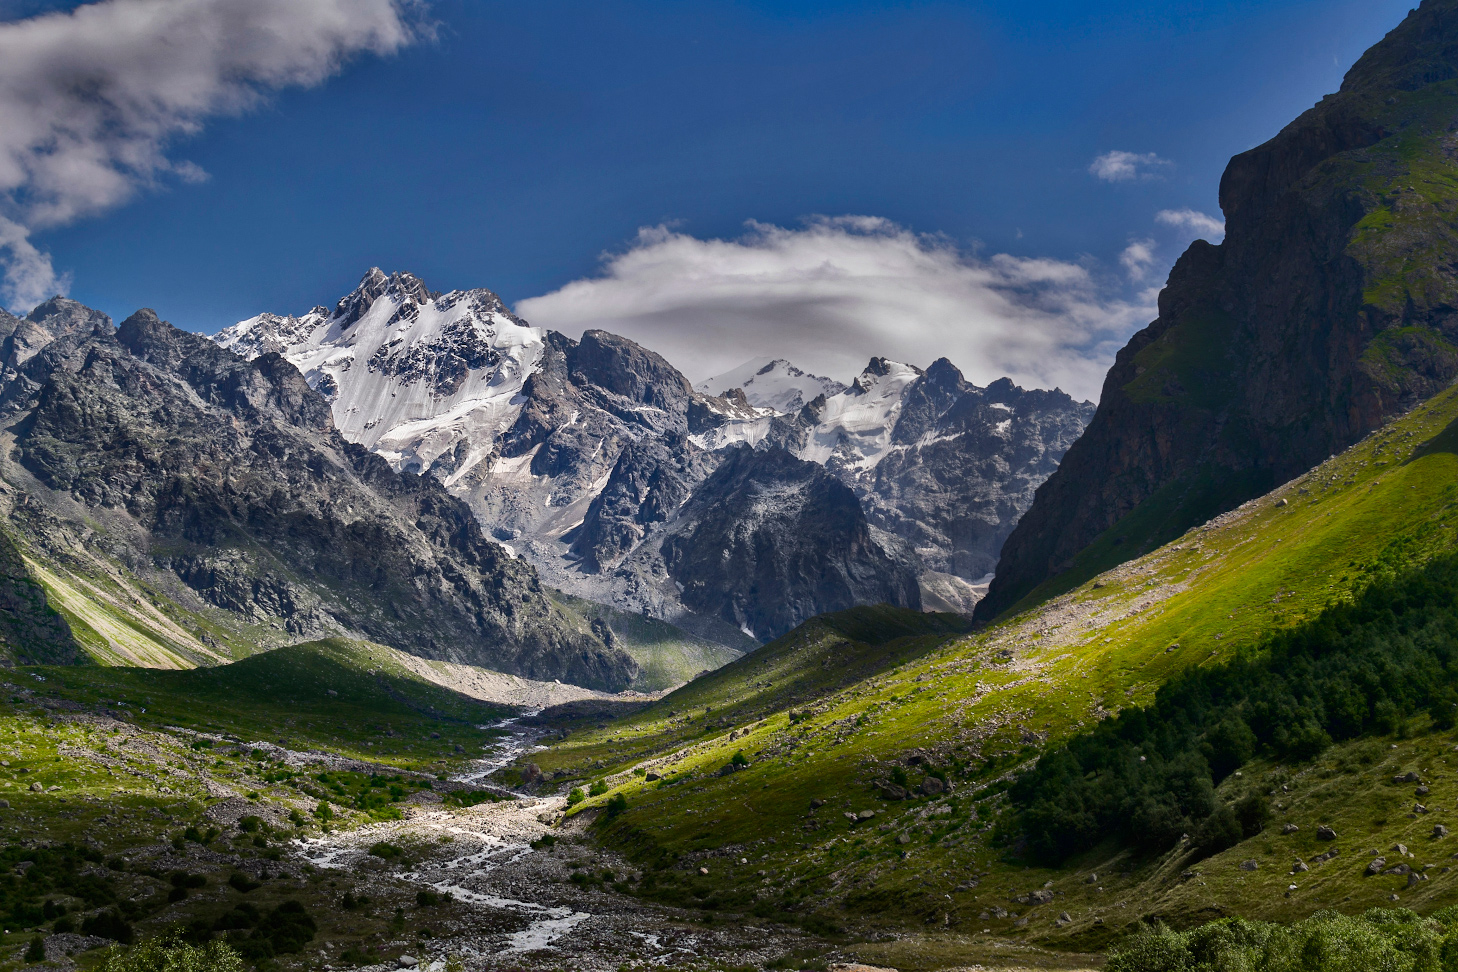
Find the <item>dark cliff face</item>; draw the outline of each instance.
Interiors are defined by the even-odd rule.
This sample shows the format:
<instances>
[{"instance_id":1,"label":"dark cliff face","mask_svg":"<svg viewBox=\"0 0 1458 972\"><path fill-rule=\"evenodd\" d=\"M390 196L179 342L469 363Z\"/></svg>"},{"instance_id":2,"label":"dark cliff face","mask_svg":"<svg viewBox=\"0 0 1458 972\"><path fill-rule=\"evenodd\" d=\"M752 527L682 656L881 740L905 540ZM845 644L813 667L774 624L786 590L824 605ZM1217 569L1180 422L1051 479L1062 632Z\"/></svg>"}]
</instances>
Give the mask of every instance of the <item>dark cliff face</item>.
<instances>
[{"instance_id":1,"label":"dark cliff face","mask_svg":"<svg viewBox=\"0 0 1458 972\"><path fill-rule=\"evenodd\" d=\"M76 643L68 623L49 604L45 591L30 573L18 548L4 532L0 530L0 656L7 664L79 664L85 661L85 654Z\"/></svg>"},{"instance_id":2,"label":"dark cliff face","mask_svg":"<svg viewBox=\"0 0 1458 972\"><path fill-rule=\"evenodd\" d=\"M627 687L637 670L631 659L562 616L532 571L485 537L470 509L432 478L394 472L382 458L343 440L332 426L328 404L276 353L245 361L201 336L181 332L143 310L112 331L105 323L56 341L36 355L5 385L0 412L15 432L19 460L42 486L137 527L107 540L177 576L207 602L257 623L276 623L298 637L343 633L363 635L425 657L472 663L531 677L612 689Z\"/></svg>"},{"instance_id":3,"label":"dark cliff face","mask_svg":"<svg viewBox=\"0 0 1458 972\"><path fill-rule=\"evenodd\" d=\"M1228 233L1222 246L1198 241L1179 260L1159 301L1160 317L1122 349L1107 378L1097 414L1003 547L996 578L977 615L989 619L1034 593L1051 594L1180 535L1183 531L1304 471L1445 386L1458 374L1458 146L1458 0L1428 0L1354 66L1341 87L1267 143L1231 160L1220 186Z\"/></svg>"},{"instance_id":4,"label":"dark cliff face","mask_svg":"<svg viewBox=\"0 0 1458 972\"><path fill-rule=\"evenodd\" d=\"M729 449L722 463L685 504L677 527L661 546L669 576L682 587L683 603L696 610L715 615L763 640L779 636L814 615L864 604L887 603L902 607L920 608L919 591L914 570L893 558L877 543L854 492L819 464L799 460L780 448L756 449L740 446Z\"/></svg>"}]
</instances>

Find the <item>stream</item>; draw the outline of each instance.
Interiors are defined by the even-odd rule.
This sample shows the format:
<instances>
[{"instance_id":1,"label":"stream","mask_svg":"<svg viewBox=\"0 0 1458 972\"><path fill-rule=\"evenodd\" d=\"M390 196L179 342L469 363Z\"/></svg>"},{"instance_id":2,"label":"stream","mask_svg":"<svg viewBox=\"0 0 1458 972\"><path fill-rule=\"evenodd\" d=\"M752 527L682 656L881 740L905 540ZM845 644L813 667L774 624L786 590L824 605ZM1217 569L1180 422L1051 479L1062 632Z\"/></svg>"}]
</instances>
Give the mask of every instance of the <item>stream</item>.
<instances>
[{"instance_id":1,"label":"stream","mask_svg":"<svg viewBox=\"0 0 1458 972\"><path fill-rule=\"evenodd\" d=\"M567 962L583 972L613 972L627 960L668 966L708 957L738 965L767 963L805 940L795 932L760 928L741 922L704 927L700 916L645 903L624 893L579 886L567 879L575 871L629 873L631 866L593 844L584 827L550 830L566 806L564 797L518 794L518 799L457 810L428 805L410 809L408 818L315 837L295 845L316 868L338 872L376 900L399 894L399 882L451 896L458 906L429 914L433 934L420 955L422 968L440 970L445 955L458 955L470 970L560 968ZM488 754L454 780L475 784L537 746L542 732L518 724L527 713L493 725L508 732ZM405 871L393 871L368 852L380 840L395 843L422 857ZM555 846L535 851L530 844L551 831L559 838Z\"/></svg>"}]
</instances>

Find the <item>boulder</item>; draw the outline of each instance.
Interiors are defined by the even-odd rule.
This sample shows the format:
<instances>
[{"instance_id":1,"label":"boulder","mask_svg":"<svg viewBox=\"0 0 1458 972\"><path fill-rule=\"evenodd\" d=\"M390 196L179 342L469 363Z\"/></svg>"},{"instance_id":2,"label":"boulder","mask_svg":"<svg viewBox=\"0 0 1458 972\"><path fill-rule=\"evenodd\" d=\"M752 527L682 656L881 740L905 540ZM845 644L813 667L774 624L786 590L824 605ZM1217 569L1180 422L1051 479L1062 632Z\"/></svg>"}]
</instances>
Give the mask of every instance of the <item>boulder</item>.
<instances>
[{"instance_id":1,"label":"boulder","mask_svg":"<svg viewBox=\"0 0 1458 972\"><path fill-rule=\"evenodd\" d=\"M1418 797L1424 797L1430 794L1430 788L1425 785L1421 785L1416 788L1415 795Z\"/></svg>"},{"instance_id":2,"label":"boulder","mask_svg":"<svg viewBox=\"0 0 1458 972\"><path fill-rule=\"evenodd\" d=\"M1449 835L1449 831L1444 824L1438 824L1433 827L1432 837L1435 839L1441 839Z\"/></svg>"},{"instance_id":3,"label":"boulder","mask_svg":"<svg viewBox=\"0 0 1458 972\"><path fill-rule=\"evenodd\" d=\"M876 811L871 809L866 809L859 812L858 819L863 821L873 819L876 815Z\"/></svg>"},{"instance_id":4,"label":"boulder","mask_svg":"<svg viewBox=\"0 0 1458 972\"><path fill-rule=\"evenodd\" d=\"M1331 827L1324 825L1317 827L1316 836L1318 840L1327 841L1331 841L1336 840L1338 835Z\"/></svg>"},{"instance_id":5,"label":"boulder","mask_svg":"<svg viewBox=\"0 0 1458 972\"><path fill-rule=\"evenodd\" d=\"M1404 774L1400 774L1393 777L1394 784L1412 783L1416 783L1420 781L1420 777L1418 773L1414 771L1410 771Z\"/></svg>"},{"instance_id":6,"label":"boulder","mask_svg":"<svg viewBox=\"0 0 1458 972\"><path fill-rule=\"evenodd\" d=\"M883 799L894 801L899 801L907 799L910 795L906 789L894 783L886 782L878 784L878 789Z\"/></svg>"},{"instance_id":7,"label":"boulder","mask_svg":"<svg viewBox=\"0 0 1458 972\"><path fill-rule=\"evenodd\" d=\"M655 782L663 778L659 774L650 771L645 774L645 782Z\"/></svg>"},{"instance_id":8,"label":"boulder","mask_svg":"<svg viewBox=\"0 0 1458 972\"><path fill-rule=\"evenodd\" d=\"M1409 850L1405 844L1397 843L1390 849L1393 851L1404 857L1409 856Z\"/></svg>"},{"instance_id":9,"label":"boulder","mask_svg":"<svg viewBox=\"0 0 1458 972\"><path fill-rule=\"evenodd\" d=\"M1386 859L1382 857L1377 857L1370 862L1364 871L1367 876L1373 876L1382 872L1386 865Z\"/></svg>"},{"instance_id":10,"label":"boulder","mask_svg":"<svg viewBox=\"0 0 1458 972\"><path fill-rule=\"evenodd\" d=\"M909 834L903 833L896 838L896 842L901 845L905 845L910 843L912 839Z\"/></svg>"},{"instance_id":11,"label":"boulder","mask_svg":"<svg viewBox=\"0 0 1458 972\"><path fill-rule=\"evenodd\" d=\"M1240 870L1245 871L1256 871L1259 867L1259 862L1254 859L1249 859L1244 861L1243 861L1238 865Z\"/></svg>"},{"instance_id":12,"label":"boulder","mask_svg":"<svg viewBox=\"0 0 1458 972\"><path fill-rule=\"evenodd\" d=\"M1293 866L1290 873L1297 873L1308 872L1310 869L1308 865L1302 861L1297 860Z\"/></svg>"},{"instance_id":13,"label":"boulder","mask_svg":"<svg viewBox=\"0 0 1458 972\"><path fill-rule=\"evenodd\" d=\"M937 777L927 776L922 781L920 785L920 789L923 794L930 796L938 795L942 793L946 790L946 784Z\"/></svg>"},{"instance_id":14,"label":"boulder","mask_svg":"<svg viewBox=\"0 0 1458 972\"><path fill-rule=\"evenodd\" d=\"M1300 828L1293 823L1286 823L1281 830L1282 834L1287 835L1298 832Z\"/></svg>"},{"instance_id":15,"label":"boulder","mask_svg":"<svg viewBox=\"0 0 1458 972\"><path fill-rule=\"evenodd\" d=\"M539 765L533 762L527 764L523 771L523 783L528 785L539 782L543 779L543 774Z\"/></svg>"}]
</instances>

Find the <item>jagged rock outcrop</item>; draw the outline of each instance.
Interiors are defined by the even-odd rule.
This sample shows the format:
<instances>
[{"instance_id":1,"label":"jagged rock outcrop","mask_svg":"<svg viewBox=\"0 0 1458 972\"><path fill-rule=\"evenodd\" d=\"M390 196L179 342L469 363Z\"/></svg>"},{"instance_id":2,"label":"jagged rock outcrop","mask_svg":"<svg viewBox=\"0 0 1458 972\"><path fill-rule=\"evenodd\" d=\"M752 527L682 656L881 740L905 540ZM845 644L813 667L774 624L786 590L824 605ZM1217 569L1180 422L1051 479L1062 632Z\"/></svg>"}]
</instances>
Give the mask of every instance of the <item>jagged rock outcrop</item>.
<instances>
[{"instance_id":1,"label":"jagged rock outcrop","mask_svg":"<svg viewBox=\"0 0 1458 972\"><path fill-rule=\"evenodd\" d=\"M888 603L900 607L920 608L920 597L914 569L892 558L875 538L853 491L820 465L795 458L783 449L735 446L692 497L661 549L667 569L687 606L737 625L757 639L770 640L817 614L864 604Z\"/></svg>"},{"instance_id":2,"label":"jagged rock outcrop","mask_svg":"<svg viewBox=\"0 0 1458 972\"><path fill-rule=\"evenodd\" d=\"M143 560L170 572L213 606L302 637L339 633L361 635L425 657L475 664L525 676L618 690L632 682L637 665L558 609L532 568L487 539L470 509L433 478L395 471L386 460L338 434L327 402L275 351L246 360L199 335L185 333L141 310L114 332L105 320L54 341L22 365L0 396L0 421L13 433L18 461L36 480L32 488L51 491L92 511L94 523L118 525L100 539L78 523L74 531L118 559Z\"/></svg>"},{"instance_id":3,"label":"jagged rock outcrop","mask_svg":"<svg viewBox=\"0 0 1458 972\"><path fill-rule=\"evenodd\" d=\"M1197 240L1179 260L1159 301L1159 318L1129 341L1108 374L1097 414L1010 536L980 616L990 618L1040 588L1050 593L1143 552L1313 466L1451 382L1458 373L1458 198L1451 174L1458 157L1458 1L1427 0L1355 64L1337 94L1328 96L1268 142L1231 160L1219 188L1228 234L1220 246Z\"/></svg>"},{"instance_id":4,"label":"jagged rock outcrop","mask_svg":"<svg viewBox=\"0 0 1458 972\"><path fill-rule=\"evenodd\" d=\"M55 340L79 331L89 331L100 322L110 323L108 316L67 298L54 297L35 307L23 320L0 311L0 372L13 371L45 346Z\"/></svg>"}]
</instances>

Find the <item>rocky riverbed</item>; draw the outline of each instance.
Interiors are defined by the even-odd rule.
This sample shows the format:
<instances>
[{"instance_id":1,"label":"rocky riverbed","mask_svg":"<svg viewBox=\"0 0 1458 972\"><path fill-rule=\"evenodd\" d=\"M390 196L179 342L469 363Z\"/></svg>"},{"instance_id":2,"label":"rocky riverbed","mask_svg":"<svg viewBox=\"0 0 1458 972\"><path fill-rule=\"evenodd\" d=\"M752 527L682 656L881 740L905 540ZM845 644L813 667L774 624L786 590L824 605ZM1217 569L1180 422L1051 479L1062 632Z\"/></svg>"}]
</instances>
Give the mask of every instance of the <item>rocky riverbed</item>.
<instances>
[{"instance_id":1,"label":"rocky riverbed","mask_svg":"<svg viewBox=\"0 0 1458 972\"><path fill-rule=\"evenodd\" d=\"M356 897L382 903L409 897L412 887L418 901L442 903L410 909L409 925L373 970L412 965L443 970L456 960L467 970L572 968L586 972L612 972L628 962L676 967L765 965L789 953L827 950L825 943L788 928L747 921L708 918L702 913L646 904L616 888L637 875L629 863L593 845L584 822L564 821L565 798L524 796L466 809L412 808L405 819L295 841L295 853L318 869L332 875ZM535 733L508 719L500 747L459 779L474 782L535 744ZM410 954L389 954L408 945Z\"/></svg>"}]
</instances>

